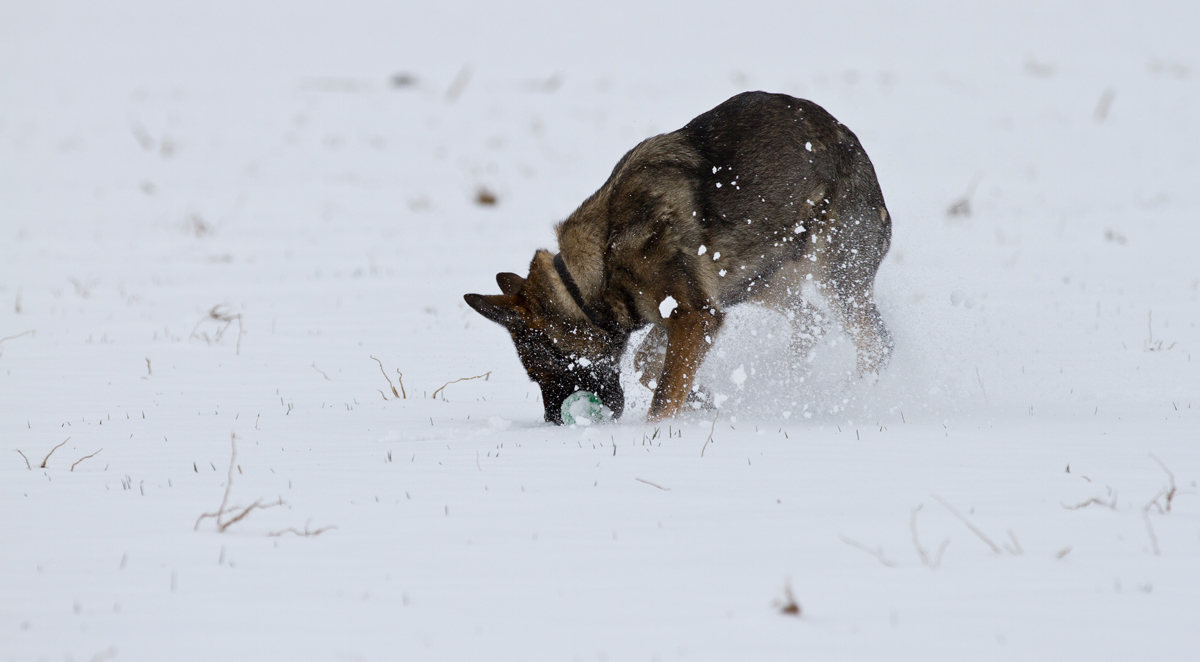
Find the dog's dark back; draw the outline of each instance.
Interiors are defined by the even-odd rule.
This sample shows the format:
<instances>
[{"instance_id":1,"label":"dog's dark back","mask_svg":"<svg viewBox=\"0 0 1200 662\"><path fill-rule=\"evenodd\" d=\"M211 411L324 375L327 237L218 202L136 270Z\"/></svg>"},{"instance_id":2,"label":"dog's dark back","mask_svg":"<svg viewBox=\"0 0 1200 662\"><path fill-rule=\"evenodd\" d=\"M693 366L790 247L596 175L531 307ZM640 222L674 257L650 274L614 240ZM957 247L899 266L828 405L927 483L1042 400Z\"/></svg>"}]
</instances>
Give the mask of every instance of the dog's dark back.
<instances>
[{"instance_id":1,"label":"dog's dark back","mask_svg":"<svg viewBox=\"0 0 1200 662\"><path fill-rule=\"evenodd\" d=\"M872 164L855 135L815 103L780 94L748 92L733 97L674 132L649 138L627 153L615 167L608 181L559 227L559 244L564 253L587 250L598 231L620 240L604 249L608 282L591 281L599 291L645 291L645 280L709 282L706 293L727 307L757 296L772 273L787 263L798 260L812 239L838 233L834 246L854 247L854 254L834 255L828 266L842 280L866 281L872 278L890 243L890 222ZM628 322L654 318L654 308L634 310L630 303L613 299L617 317ZM728 266L720 279L704 276L720 267L711 259L720 252ZM706 256L695 254L698 246L705 246Z\"/></svg>"}]
</instances>

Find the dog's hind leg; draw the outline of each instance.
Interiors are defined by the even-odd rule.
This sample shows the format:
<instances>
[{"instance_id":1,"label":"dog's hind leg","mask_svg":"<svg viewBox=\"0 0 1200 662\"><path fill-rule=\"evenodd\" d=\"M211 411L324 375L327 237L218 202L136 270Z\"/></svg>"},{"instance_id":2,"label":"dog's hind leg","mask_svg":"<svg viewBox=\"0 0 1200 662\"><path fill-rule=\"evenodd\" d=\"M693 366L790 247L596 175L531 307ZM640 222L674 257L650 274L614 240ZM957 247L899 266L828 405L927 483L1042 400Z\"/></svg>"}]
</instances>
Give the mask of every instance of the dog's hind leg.
<instances>
[{"instance_id":1,"label":"dog's hind leg","mask_svg":"<svg viewBox=\"0 0 1200 662\"><path fill-rule=\"evenodd\" d=\"M818 341L827 332L822 324L825 320L820 310L804 297L802 291L806 282L811 282L812 269L803 262L797 261L786 264L773 275L768 284L753 301L777 312L787 318L790 328L789 350L796 359L805 362L809 362L815 357L814 348Z\"/></svg>"},{"instance_id":2,"label":"dog's hind leg","mask_svg":"<svg viewBox=\"0 0 1200 662\"><path fill-rule=\"evenodd\" d=\"M876 375L884 370L889 362L893 349L893 341L871 296L870 287L847 288L840 284L834 284L835 293L830 298L831 307L855 344L857 351L857 367L860 374L864 376Z\"/></svg>"},{"instance_id":3,"label":"dog's hind leg","mask_svg":"<svg viewBox=\"0 0 1200 662\"><path fill-rule=\"evenodd\" d=\"M856 346L858 372L864 376L878 374L888 365L893 349L893 342L873 299L873 285L876 272L890 244L890 221L886 209L881 206L863 211L846 213L824 229L828 236L816 237L815 264L831 309Z\"/></svg>"}]
</instances>

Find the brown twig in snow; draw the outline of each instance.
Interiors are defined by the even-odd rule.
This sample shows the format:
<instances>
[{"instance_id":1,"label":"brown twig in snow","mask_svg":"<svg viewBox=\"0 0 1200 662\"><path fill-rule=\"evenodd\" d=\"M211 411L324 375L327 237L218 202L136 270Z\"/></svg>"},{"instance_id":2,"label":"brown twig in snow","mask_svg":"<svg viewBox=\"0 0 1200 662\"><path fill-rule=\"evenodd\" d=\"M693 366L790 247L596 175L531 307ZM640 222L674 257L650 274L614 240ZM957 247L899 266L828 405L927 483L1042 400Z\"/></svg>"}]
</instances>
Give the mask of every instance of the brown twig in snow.
<instances>
[{"instance_id":1,"label":"brown twig in snow","mask_svg":"<svg viewBox=\"0 0 1200 662\"><path fill-rule=\"evenodd\" d=\"M937 500L962 522L997 554L1001 554L1003 550L948 502L940 496L935 494L930 495Z\"/></svg>"},{"instance_id":2,"label":"brown twig in snow","mask_svg":"<svg viewBox=\"0 0 1200 662\"><path fill-rule=\"evenodd\" d=\"M664 491L670 491L671 488L662 486L653 482L640 478L635 478L635 480L654 487Z\"/></svg>"},{"instance_id":3,"label":"brown twig in snow","mask_svg":"<svg viewBox=\"0 0 1200 662\"><path fill-rule=\"evenodd\" d=\"M87 459L93 457L103 451L103 447L96 452L81 458L71 465L70 471L73 472L74 468L80 463Z\"/></svg>"},{"instance_id":4,"label":"brown twig in snow","mask_svg":"<svg viewBox=\"0 0 1200 662\"><path fill-rule=\"evenodd\" d=\"M39 468L46 468L46 464L50 456L59 448L69 441L71 437L69 437L53 448L51 450L45 457Z\"/></svg>"},{"instance_id":5,"label":"brown twig in snow","mask_svg":"<svg viewBox=\"0 0 1200 662\"><path fill-rule=\"evenodd\" d=\"M1099 505L1107 507L1111 509L1115 509L1116 503L1115 498L1111 503L1103 500L1097 497L1092 497L1085 501L1072 506L1069 506L1064 503L1060 502L1060 504L1064 509L1073 510L1081 509L1090 505Z\"/></svg>"},{"instance_id":6,"label":"brown twig in snow","mask_svg":"<svg viewBox=\"0 0 1200 662\"><path fill-rule=\"evenodd\" d=\"M874 557L887 567L896 567L895 563L889 560L884 557L882 547L875 549L870 548L863 544L847 537L843 535L839 534L839 538L845 543L851 546L861 550Z\"/></svg>"},{"instance_id":7,"label":"brown twig in snow","mask_svg":"<svg viewBox=\"0 0 1200 662\"><path fill-rule=\"evenodd\" d=\"M26 335L30 335L35 333L35 330L31 329L16 335L0 338L0 345L9 340L17 339ZM20 308L19 301L20 299L18 294L17 312L20 313ZM2 355L2 349L0 349L0 355Z\"/></svg>"},{"instance_id":8,"label":"brown twig in snow","mask_svg":"<svg viewBox=\"0 0 1200 662\"><path fill-rule=\"evenodd\" d=\"M775 606L779 607L781 613L787 615L800 617L802 610L795 598L789 580L785 582L784 591L784 599L775 601Z\"/></svg>"},{"instance_id":9,"label":"brown twig in snow","mask_svg":"<svg viewBox=\"0 0 1200 662\"><path fill-rule=\"evenodd\" d=\"M1009 553L1015 556L1019 556L1023 555L1023 550L1013 531L1007 528L1007 532L1012 544L1011 546L1006 543L1004 547Z\"/></svg>"},{"instance_id":10,"label":"brown twig in snow","mask_svg":"<svg viewBox=\"0 0 1200 662\"><path fill-rule=\"evenodd\" d=\"M1142 510L1142 514L1145 524L1153 553L1157 556L1161 555L1156 536L1151 523L1149 515L1151 506L1155 505L1159 499L1163 497L1167 490L1160 490L1153 499L1144 506Z\"/></svg>"},{"instance_id":11,"label":"brown twig in snow","mask_svg":"<svg viewBox=\"0 0 1200 662\"><path fill-rule=\"evenodd\" d=\"M490 371L483 374L470 377L466 377L450 381L443 385L433 392L431 398L436 399L438 393L451 384L471 380L482 378L486 381L490 376Z\"/></svg>"},{"instance_id":12,"label":"brown twig in snow","mask_svg":"<svg viewBox=\"0 0 1200 662\"><path fill-rule=\"evenodd\" d=\"M263 504L261 498L245 508L239 506L227 507L233 480L233 473L236 466L237 451L236 446L236 434L231 432L231 458L227 476L227 481L221 504L217 511L210 513L204 513L199 516L194 526L194 530L198 530L199 525L204 519L211 518L216 520L218 532L224 532L228 527L244 518L255 509L264 509L284 505L284 501L280 498L276 503ZM241 511L229 520L223 521L223 516L239 510Z\"/></svg>"},{"instance_id":13,"label":"brown twig in snow","mask_svg":"<svg viewBox=\"0 0 1200 662\"><path fill-rule=\"evenodd\" d=\"M316 536L326 531L338 528L334 525L325 526L314 530L310 530L307 521L304 530L300 531L292 527L281 530L267 533L267 537L279 537L287 533L291 533L299 537L307 537Z\"/></svg>"},{"instance_id":14,"label":"brown twig in snow","mask_svg":"<svg viewBox=\"0 0 1200 662\"><path fill-rule=\"evenodd\" d=\"M284 505L284 501L280 498L274 503L263 504L261 499L255 501L255 502L241 510L241 512L222 524L218 517L219 532L224 532L228 527L246 517L252 511L256 509L267 509L273 507ZM236 507L228 511L231 512L236 509Z\"/></svg>"},{"instance_id":15,"label":"brown twig in snow","mask_svg":"<svg viewBox=\"0 0 1200 662\"><path fill-rule=\"evenodd\" d=\"M225 333L236 320L239 326L239 331L236 346L236 354L240 356L240 344L244 329L241 314L233 314L226 308L226 304L216 304L209 312L207 316L198 321L189 337L190 338L201 337L208 341L207 333L197 336L197 332L201 324L206 321L211 319L219 322L224 322L224 326L217 332L213 340L217 342L221 341Z\"/></svg>"},{"instance_id":16,"label":"brown twig in snow","mask_svg":"<svg viewBox=\"0 0 1200 662\"><path fill-rule=\"evenodd\" d=\"M322 371L315 365L315 361L314 360L311 367L323 376L327 381L331 381L331 380L326 373Z\"/></svg>"},{"instance_id":17,"label":"brown twig in snow","mask_svg":"<svg viewBox=\"0 0 1200 662\"><path fill-rule=\"evenodd\" d=\"M18 449L13 449L22 456L27 466L27 470L31 470L31 466L28 459L23 452Z\"/></svg>"},{"instance_id":18,"label":"brown twig in snow","mask_svg":"<svg viewBox=\"0 0 1200 662\"><path fill-rule=\"evenodd\" d=\"M236 461L236 434L231 432L231 458L227 478L227 482L222 501L218 510L213 513L204 513L200 515L195 524L194 530L198 530L199 525L201 521L207 518L216 518L219 527L221 522L220 517L225 513L228 500L232 485L233 473Z\"/></svg>"},{"instance_id":19,"label":"brown twig in snow","mask_svg":"<svg viewBox=\"0 0 1200 662\"><path fill-rule=\"evenodd\" d=\"M396 371L398 375L398 381L400 386L401 396L404 399L406 399L406 392L403 383L402 374L397 367Z\"/></svg>"},{"instance_id":20,"label":"brown twig in snow","mask_svg":"<svg viewBox=\"0 0 1200 662\"><path fill-rule=\"evenodd\" d=\"M1176 489L1175 478L1172 471L1158 458L1154 455L1150 453L1150 457L1156 461L1163 470L1167 473L1169 480L1169 489L1162 495L1166 497L1166 504L1165 511L1170 513L1172 501L1176 493Z\"/></svg>"},{"instance_id":21,"label":"brown twig in snow","mask_svg":"<svg viewBox=\"0 0 1200 662\"><path fill-rule=\"evenodd\" d=\"M711 441L713 433L715 430L715 425L719 416L719 410L714 417L710 432L703 446L702 445L701 457L703 457L707 446L710 441Z\"/></svg>"},{"instance_id":22,"label":"brown twig in snow","mask_svg":"<svg viewBox=\"0 0 1200 662\"><path fill-rule=\"evenodd\" d=\"M950 543L949 537L943 541L939 547L936 557L931 557L919 542L917 526L917 513L923 508L923 504L920 504L912 510L910 520L910 529L914 546L923 565L935 571L940 566L945 550Z\"/></svg>"},{"instance_id":23,"label":"brown twig in snow","mask_svg":"<svg viewBox=\"0 0 1200 662\"><path fill-rule=\"evenodd\" d=\"M369 355L370 358L374 360L378 363L382 373L385 377L388 382L395 397L399 398L400 396L395 387L392 383L389 376L387 374L381 361L377 358L372 355ZM386 400L386 396L384 396L384 400Z\"/></svg>"},{"instance_id":24,"label":"brown twig in snow","mask_svg":"<svg viewBox=\"0 0 1200 662\"><path fill-rule=\"evenodd\" d=\"M33 334L35 331L32 329L26 331L19 334L14 335L0 338L0 344L9 340L16 339L28 335Z\"/></svg>"}]
</instances>

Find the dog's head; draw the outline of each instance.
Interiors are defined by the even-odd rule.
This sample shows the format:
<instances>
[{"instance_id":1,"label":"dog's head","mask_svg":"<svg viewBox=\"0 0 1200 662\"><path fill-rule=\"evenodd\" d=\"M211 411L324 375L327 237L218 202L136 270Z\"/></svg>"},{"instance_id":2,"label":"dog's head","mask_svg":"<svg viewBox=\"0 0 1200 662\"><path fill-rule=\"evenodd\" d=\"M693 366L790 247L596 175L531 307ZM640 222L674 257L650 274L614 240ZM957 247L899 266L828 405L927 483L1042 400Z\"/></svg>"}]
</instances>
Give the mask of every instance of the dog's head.
<instances>
[{"instance_id":1,"label":"dog's head","mask_svg":"<svg viewBox=\"0 0 1200 662\"><path fill-rule=\"evenodd\" d=\"M574 302L554 267L549 253L538 250L530 266L529 276L524 278L512 273L498 273L496 279L503 294L495 295L466 294L465 302L485 317L505 327L511 335L519 357L530 378L540 386L545 410L545 421L562 425L561 408L566 397L579 390L592 391L617 418L623 412L624 396L619 377L619 360L623 344L615 341L591 323Z\"/></svg>"}]
</instances>

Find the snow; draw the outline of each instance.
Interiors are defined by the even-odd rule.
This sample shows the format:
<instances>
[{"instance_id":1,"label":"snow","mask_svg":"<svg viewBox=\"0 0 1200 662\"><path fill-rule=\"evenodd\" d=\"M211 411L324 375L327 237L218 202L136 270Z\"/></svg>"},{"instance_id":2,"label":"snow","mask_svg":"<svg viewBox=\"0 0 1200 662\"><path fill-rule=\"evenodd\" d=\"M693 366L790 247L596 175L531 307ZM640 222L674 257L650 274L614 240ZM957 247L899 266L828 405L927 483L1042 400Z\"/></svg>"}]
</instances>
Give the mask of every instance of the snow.
<instances>
[{"instance_id":1,"label":"snow","mask_svg":"<svg viewBox=\"0 0 1200 662\"><path fill-rule=\"evenodd\" d=\"M740 365L730 373L730 380L741 389L747 380L747 374L744 368L744 365Z\"/></svg>"},{"instance_id":2,"label":"snow","mask_svg":"<svg viewBox=\"0 0 1200 662\"><path fill-rule=\"evenodd\" d=\"M751 3L733 13L681 3L343 4L119 1L11 3L0 9L0 483L5 540L0 550L0 660L388 660L1189 659L1200 620L1200 293L1198 19L1195 3ZM554 248L553 227L599 186L626 150L748 88L785 92L819 102L861 139L879 175L895 231L875 292L897 348L877 383L857 378L848 336L826 320L809 362L788 358L788 324L778 313L732 309L697 379L720 390L740 366L746 380L709 411L646 425L650 394L624 368L627 409L618 423L552 428L504 330L464 306L462 293L494 293L496 272L522 272L535 248ZM213 517L228 489L228 506L262 505L223 530ZM800 613L784 614L789 586Z\"/></svg>"},{"instance_id":3,"label":"snow","mask_svg":"<svg viewBox=\"0 0 1200 662\"><path fill-rule=\"evenodd\" d=\"M677 301L671 296L669 295L660 302L659 307L660 314L663 319L668 318L677 307Z\"/></svg>"}]
</instances>

